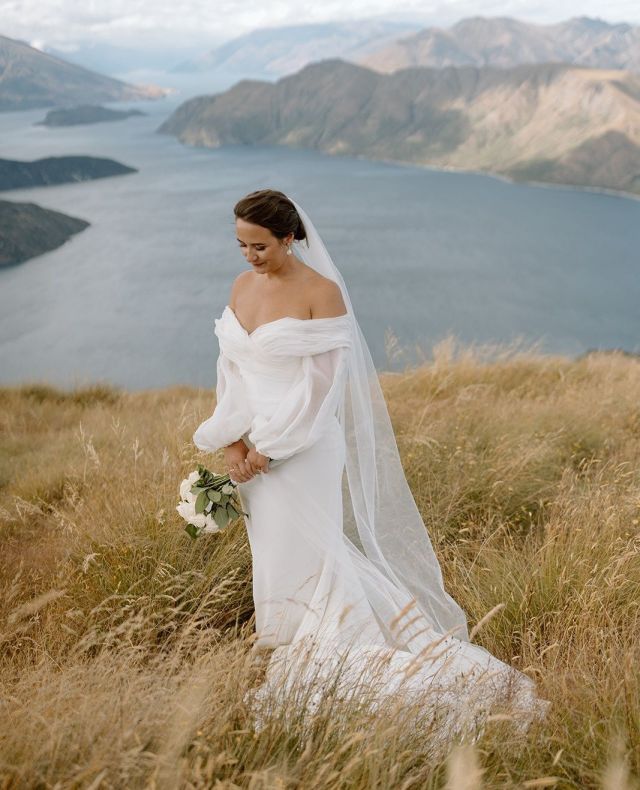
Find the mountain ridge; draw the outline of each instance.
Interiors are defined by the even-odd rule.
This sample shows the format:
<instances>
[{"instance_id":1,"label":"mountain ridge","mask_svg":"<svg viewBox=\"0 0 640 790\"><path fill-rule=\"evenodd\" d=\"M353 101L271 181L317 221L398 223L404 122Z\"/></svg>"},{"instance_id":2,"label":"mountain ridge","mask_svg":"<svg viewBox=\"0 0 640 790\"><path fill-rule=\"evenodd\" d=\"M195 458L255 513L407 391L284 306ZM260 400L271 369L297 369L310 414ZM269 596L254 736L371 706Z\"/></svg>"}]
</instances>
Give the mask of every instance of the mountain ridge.
<instances>
[{"instance_id":1,"label":"mountain ridge","mask_svg":"<svg viewBox=\"0 0 640 790\"><path fill-rule=\"evenodd\" d=\"M132 85L92 71L82 66L70 63L30 46L25 42L0 35L0 111L13 111L78 104L114 101L153 100L167 95L168 90L157 86Z\"/></svg>"},{"instance_id":2,"label":"mountain ridge","mask_svg":"<svg viewBox=\"0 0 640 790\"><path fill-rule=\"evenodd\" d=\"M640 27L624 23L612 23L584 16L574 17L559 23L541 25L522 21L512 17L492 17L476 16L460 20L448 28L432 26L400 38L386 46L366 54L357 62L384 73L412 66L431 66L436 67L469 65L508 68L524 63L563 62L600 68L620 68L640 73Z\"/></svg>"},{"instance_id":3,"label":"mountain ridge","mask_svg":"<svg viewBox=\"0 0 640 790\"><path fill-rule=\"evenodd\" d=\"M509 69L470 66L441 68L413 67L386 74L335 57L314 63L273 83L243 79L228 90L212 96L196 96L180 105L156 131L174 135L185 144L208 147L243 144L278 145L313 148L334 155L352 155L454 169L488 172L520 180L538 180L635 192L640 190L640 76L620 70L601 70L561 63L525 64ZM608 168L607 158L614 158L617 166Z\"/></svg>"}]
</instances>

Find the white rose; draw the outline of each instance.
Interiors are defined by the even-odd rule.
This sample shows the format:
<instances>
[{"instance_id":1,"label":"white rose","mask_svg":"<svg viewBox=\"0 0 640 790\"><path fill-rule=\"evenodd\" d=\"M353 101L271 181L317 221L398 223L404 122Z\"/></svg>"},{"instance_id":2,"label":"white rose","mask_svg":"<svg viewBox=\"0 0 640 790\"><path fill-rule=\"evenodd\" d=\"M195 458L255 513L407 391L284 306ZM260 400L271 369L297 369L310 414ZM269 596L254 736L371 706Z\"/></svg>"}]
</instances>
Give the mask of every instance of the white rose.
<instances>
[{"instance_id":1,"label":"white rose","mask_svg":"<svg viewBox=\"0 0 640 790\"><path fill-rule=\"evenodd\" d=\"M193 517L196 515L194 506L192 502L188 502L182 501L176 507L176 509L181 516L188 522L191 522Z\"/></svg>"},{"instance_id":2,"label":"white rose","mask_svg":"<svg viewBox=\"0 0 640 790\"><path fill-rule=\"evenodd\" d=\"M206 517L204 513L196 514L194 510L193 516L189 519L189 523L190 523L199 528L206 527Z\"/></svg>"},{"instance_id":3,"label":"white rose","mask_svg":"<svg viewBox=\"0 0 640 790\"><path fill-rule=\"evenodd\" d=\"M180 483L179 490L180 499L195 503L195 495L191 493L190 489L193 484L198 480L200 476L198 471L193 471Z\"/></svg>"},{"instance_id":4,"label":"white rose","mask_svg":"<svg viewBox=\"0 0 640 790\"><path fill-rule=\"evenodd\" d=\"M205 518L206 525L203 531L207 533L219 532L220 528L213 518L209 513Z\"/></svg>"}]
</instances>

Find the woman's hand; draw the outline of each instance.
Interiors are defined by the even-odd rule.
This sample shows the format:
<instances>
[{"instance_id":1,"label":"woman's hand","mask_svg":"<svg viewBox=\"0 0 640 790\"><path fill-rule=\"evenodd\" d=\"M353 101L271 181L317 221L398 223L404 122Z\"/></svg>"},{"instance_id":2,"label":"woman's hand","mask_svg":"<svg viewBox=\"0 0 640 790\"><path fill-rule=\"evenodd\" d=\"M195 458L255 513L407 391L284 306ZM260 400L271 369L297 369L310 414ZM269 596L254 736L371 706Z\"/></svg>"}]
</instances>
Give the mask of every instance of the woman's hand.
<instances>
[{"instance_id":1,"label":"woman's hand","mask_svg":"<svg viewBox=\"0 0 640 790\"><path fill-rule=\"evenodd\" d=\"M269 457L261 454L254 448L250 448L247 456L247 460L250 464L253 470L258 473L264 473L268 472L269 462Z\"/></svg>"},{"instance_id":2,"label":"woman's hand","mask_svg":"<svg viewBox=\"0 0 640 790\"><path fill-rule=\"evenodd\" d=\"M243 440L241 439L224 448L225 463L232 482L247 482L254 476L255 472L250 462L247 461L249 449Z\"/></svg>"}]
</instances>

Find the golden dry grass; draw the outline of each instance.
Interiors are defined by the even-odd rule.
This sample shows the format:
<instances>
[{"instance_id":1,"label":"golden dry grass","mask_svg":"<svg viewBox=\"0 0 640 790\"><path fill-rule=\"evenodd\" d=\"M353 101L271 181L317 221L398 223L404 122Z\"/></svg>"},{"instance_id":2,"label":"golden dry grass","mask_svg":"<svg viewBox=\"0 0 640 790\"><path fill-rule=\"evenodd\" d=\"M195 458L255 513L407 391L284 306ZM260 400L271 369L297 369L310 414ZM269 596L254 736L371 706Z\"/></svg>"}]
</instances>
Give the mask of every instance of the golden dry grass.
<instances>
[{"instance_id":1,"label":"golden dry grass","mask_svg":"<svg viewBox=\"0 0 640 790\"><path fill-rule=\"evenodd\" d=\"M403 724L403 711L390 707L373 716L354 704L341 708L328 698L308 731L283 711L274 711L265 728L255 733L243 696L260 674L250 649L252 629L251 558L241 520L224 533L191 542L175 509L179 481L201 461L214 470L220 460L199 452L191 443L192 430L214 408L211 392L184 387L128 393L102 384L66 391L38 384L0 388L0 660L0 788L156 787L279 788L597 788L623 790L639 787L640 759L640 359L619 353L591 354L577 360L541 355L535 349L460 347L450 338L437 345L429 362L382 379L406 472L440 559L448 589L467 611L471 626L499 603L505 607L480 630L475 640L537 680L541 695L553 703L548 719L521 740L496 717L476 744L452 741L448 755L433 751L426 729Z\"/></svg>"}]
</instances>

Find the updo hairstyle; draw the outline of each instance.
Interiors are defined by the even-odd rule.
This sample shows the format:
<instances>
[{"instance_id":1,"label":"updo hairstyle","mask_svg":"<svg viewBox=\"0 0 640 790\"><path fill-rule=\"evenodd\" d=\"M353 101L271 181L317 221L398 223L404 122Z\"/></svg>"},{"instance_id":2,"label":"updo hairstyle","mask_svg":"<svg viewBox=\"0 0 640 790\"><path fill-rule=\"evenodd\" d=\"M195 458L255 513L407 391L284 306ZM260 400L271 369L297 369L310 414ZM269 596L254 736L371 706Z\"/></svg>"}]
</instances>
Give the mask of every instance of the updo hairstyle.
<instances>
[{"instance_id":1,"label":"updo hairstyle","mask_svg":"<svg viewBox=\"0 0 640 790\"><path fill-rule=\"evenodd\" d=\"M268 229L277 239L283 239L292 231L296 240L306 239L306 232L303 222L291 200L282 192L274 189L262 189L248 194L236 203L233 210L235 217Z\"/></svg>"}]
</instances>

